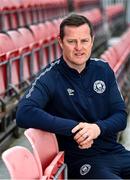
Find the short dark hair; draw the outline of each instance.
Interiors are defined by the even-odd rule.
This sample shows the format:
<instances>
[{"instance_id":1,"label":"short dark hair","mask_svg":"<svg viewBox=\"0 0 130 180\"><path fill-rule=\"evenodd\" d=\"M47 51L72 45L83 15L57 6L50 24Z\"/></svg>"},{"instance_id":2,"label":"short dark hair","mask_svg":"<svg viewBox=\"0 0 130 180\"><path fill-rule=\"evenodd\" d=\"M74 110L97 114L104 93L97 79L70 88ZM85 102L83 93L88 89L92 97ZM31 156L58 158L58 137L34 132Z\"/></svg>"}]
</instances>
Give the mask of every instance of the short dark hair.
<instances>
[{"instance_id":1,"label":"short dark hair","mask_svg":"<svg viewBox=\"0 0 130 180\"><path fill-rule=\"evenodd\" d=\"M65 26L75 26L77 27L81 25L86 24L88 25L90 29L90 34L92 38L93 36L93 28L92 24L85 16L73 13L74 14L71 14L62 21L60 25L60 37L63 41L64 35L64 30Z\"/></svg>"}]
</instances>

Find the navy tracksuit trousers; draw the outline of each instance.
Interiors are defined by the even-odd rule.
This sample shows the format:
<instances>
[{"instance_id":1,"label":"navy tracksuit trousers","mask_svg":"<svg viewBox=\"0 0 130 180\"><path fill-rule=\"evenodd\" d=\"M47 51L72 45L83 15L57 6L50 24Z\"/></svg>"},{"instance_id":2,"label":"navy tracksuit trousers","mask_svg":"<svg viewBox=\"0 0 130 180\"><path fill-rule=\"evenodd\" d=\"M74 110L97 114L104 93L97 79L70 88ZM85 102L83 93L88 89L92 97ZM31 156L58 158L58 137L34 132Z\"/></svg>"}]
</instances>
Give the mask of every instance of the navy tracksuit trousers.
<instances>
[{"instance_id":1,"label":"navy tracksuit trousers","mask_svg":"<svg viewBox=\"0 0 130 180\"><path fill-rule=\"evenodd\" d=\"M69 179L130 179L130 152L126 150L121 151L123 152L114 153L100 154L93 156L89 157L77 156L72 155L67 157L66 162L68 161L68 173Z\"/></svg>"}]
</instances>

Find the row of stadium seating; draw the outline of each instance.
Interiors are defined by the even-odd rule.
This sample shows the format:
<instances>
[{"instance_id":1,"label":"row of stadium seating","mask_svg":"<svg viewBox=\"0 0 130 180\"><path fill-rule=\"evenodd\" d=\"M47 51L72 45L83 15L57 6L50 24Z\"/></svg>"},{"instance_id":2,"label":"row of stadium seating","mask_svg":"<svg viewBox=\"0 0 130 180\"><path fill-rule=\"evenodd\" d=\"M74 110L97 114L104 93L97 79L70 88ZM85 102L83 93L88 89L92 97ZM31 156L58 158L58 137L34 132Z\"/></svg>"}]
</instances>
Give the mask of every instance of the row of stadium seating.
<instances>
[{"instance_id":1,"label":"row of stadium seating","mask_svg":"<svg viewBox=\"0 0 130 180\"><path fill-rule=\"evenodd\" d=\"M68 12L69 10L69 6L73 6L75 10L78 10L83 9L79 6L90 7L101 5L99 0L93 1L87 0L83 2L78 1L74 1L60 0L55 0L51 1L47 0L19 0L21 1L15 0L1 0L0 9L0 31L6 31L12 29L14 29L28 25L34 24L46 21L47 20L54 19L56 18L65 16Z\"/></svg>"},{"instance_id":2,"label":"row of stadium seating","mask_svg":"<svg viewBox=\"0 0 130 180\"><path fill-rule=\"evenodd\" d=\"M30 152L30 149L22 146L15 146L6 150L2 153L2 158L9 173L9 178L14 179L30 179L49 180L53 179L58 180L58 179L62 180L63 179L67 180L67 166L64 162L64 153L63 151L59 151L57 140L55 134L43 131L36 129L31 129L31 128L26 130L24 134L25 134L33 152L34 153Z\"/></svg>"},{"instance_id":3,"label":"row of stadium seating","mask_svg":"<svg viewBox=\"0 0 130 180\"><path fill-rule=\"evenodd\" d=\"M0 33L0 39L4 41L1 45L0 64L0 78L1 82L0 95L1 104L0 117L1 121L0 126L0 130L3 132L8 128L11 123L12 126L12 114L16 109L17 104L21 96L21 94L28 86L36 74L45 66L52 60L56 58L61 54L59 46L55 39L57 35L56 29L60 20L55 22L47 22L42 24L34 25L30 26L30 29L26 28L20 28L16 30L9 31L5 34L6 33ZM8 121L8 123L5 122Z\"/></svg>"},{"instance_id":4,"label":"row of stadium seating","mask_svg":"<svg viewBox=\"0 0 130 180\"><path fill-rule=\"evenodd\" d=\"M127 31L125 31L118 41L114 45L110 46L107 50L102 53L100 57L105 60L108 61L111 67L114 71L117 77L117 79L119 83L123 96L126 102L127 106L127 108L130 101L130 100L128 96L128 92L130 91L130 77L129 79L130 69L129 71L130 64L129 59L130 61L130 43L129 39L130 35L130 28L128 28Z\"/></svg>"},{"instance_id":5,"label":"row of stadium seating","mask_svg":"<svg viewBox=\"0 0 130 180\"><path fill-rule=\"evenodd\" d=\"M51 1L47 0L23 0L20 1L16 0L1 0L0 7L0 31L6 31L10 29L17 29L18 27L22 27L28 25L34 24L48 20L58 18L56 17L61 17L67 14L68 11L67 2L66 0L55 0Z\"/></svg>"},{"instance_id":6,"label":"row of stadium seating","mask_svg":"<svg viewBox=\"0 0 130 180\"><path fill-rule=\"evenodd\" d=\"M16 29L20 27L24 27L32 24L36 24L42 22L42 23L46 21L47 20L51 20L56 18L65 16L68 12L68 5L66 0L61 0L47 1L49 0L43 1L42 0L36 1L37 0L30 1L20 0L22 1L12 0L2 0L2 1L0 5L0 31L5 31L13 29ZM120 4L112 5L110 6L105 9L104 10L106 16L106 20L108 20L111 30L115 32L115 29L117 29L117 25L121 27L119 31L124 30L125 24L125 15L124 17L125 10L122 4L118 3ZM73 1L74 10L78 12L83 12L93 7L90 6L97 6L101 10L99 0L95 0L91 1L89 0L83 1L75 0L77 1ZM101 15L102 17L102 12Z\"/></svg>"}]
</instances>

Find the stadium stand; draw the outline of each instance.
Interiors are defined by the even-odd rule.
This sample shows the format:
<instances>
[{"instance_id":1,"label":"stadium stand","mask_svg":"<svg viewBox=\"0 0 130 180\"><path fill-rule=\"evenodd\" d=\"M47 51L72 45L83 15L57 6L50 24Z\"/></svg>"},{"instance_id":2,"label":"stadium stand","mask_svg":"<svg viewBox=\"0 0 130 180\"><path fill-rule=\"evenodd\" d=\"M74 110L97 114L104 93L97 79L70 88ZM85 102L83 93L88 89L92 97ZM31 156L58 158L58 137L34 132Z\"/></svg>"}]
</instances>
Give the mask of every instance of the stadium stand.
<instances>
[{"instance_id":1,"label":"stadium stand","mask_svg":"<svg viewBox=\"0 0 130 180\"><path fill-rule=\"evenodd\" d=\"M130 31L127 27L125 15L125 8L122 3L111 4L103 9L100 0L76 0L72 1L62 0L55 0L51 1L47 0L19 0L21 1L13 0L1 0L0 7L0 88L0 144L4 144L9 135L14 133L18 136L18 129L15 122L15 113L17 108L17 104L26 89L34 78L39 72L43 68L49 63L61 55L61 49L57 41L59 26L62 19L70 12L77 12L84 15L93 23L95 35L95 41L92 55L103 59L109 61L110 65L114 70L121 88L122 93L128 106L130 100L128 97L128 92L130 92L130 79L129 75L130 71L129 65L130 45L129 41ZM119 36L119 41L115 44L109 47L108 39L115 36ZM104 28L107 23L108 29Z\"/></svg>"}]
</instances>

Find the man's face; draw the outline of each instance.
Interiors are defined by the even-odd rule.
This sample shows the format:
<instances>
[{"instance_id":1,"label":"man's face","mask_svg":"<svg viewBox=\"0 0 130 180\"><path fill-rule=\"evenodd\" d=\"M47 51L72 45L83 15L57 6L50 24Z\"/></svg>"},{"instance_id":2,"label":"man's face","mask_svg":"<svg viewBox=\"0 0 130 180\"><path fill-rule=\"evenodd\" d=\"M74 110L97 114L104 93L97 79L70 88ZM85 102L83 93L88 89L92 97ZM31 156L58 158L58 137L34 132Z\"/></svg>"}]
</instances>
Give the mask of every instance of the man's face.
<instances>
[{"instance_id":1,"label":"man's face","mask_svg":"<svg viewBox=\"0 0 130 180\"><path fill-rule=\"evenodd\" d=\"M93 39L90 34L90 29L88 25L86 24L84 24L78 27L72 26L65 26L64 31L64 36L63 40L59 39L59 42L63 51L63 57L66 62L70 67L75 69L79 71L79 72L83 70L85 66L86 62L89 58L90 57L93 44Z\"/></svg>"}]
</instances>

